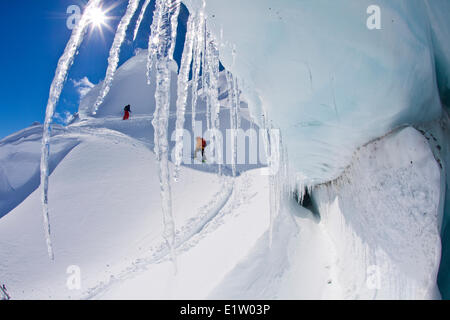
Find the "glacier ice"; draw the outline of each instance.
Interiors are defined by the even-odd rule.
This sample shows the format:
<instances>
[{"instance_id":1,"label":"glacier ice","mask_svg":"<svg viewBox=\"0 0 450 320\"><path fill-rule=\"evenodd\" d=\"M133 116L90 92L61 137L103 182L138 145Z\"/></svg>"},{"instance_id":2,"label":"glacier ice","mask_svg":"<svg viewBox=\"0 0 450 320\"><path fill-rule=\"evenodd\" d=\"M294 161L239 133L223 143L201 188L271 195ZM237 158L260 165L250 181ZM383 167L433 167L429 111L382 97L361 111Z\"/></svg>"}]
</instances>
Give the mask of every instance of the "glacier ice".
<instances>
[{"instance_id":1,"label":"glacier ice","mask_svg":"<svg viewBox=\"0 0 450 320\"><path fill-rule=\"evenodd\" d=\"M368 144L357 151L352 159L352 163L338 179L315 187L313 193L321 217L321 221L326 227L339 258L339 281L342 287L345 299L433 299L439 297L436 281L440 258L441 248L439 233L440 217L439 207L441 170L431 151L426 138L412 127L406 127Z\"/></svg>"},{"instance_id":2,"label":"glacier ice","mask_svg":"<svg viewBox=\"0 0 450 320\"><path fill-rule=\"evenodd\" d=\"M431 38L433 42L433 48L436 70L437 82L440 92L442 103L448 108L450 105L450 45L448 40L450 37L450 25L448 22L448 13L450 10L450 3L445 0L437 0L433 1L427 0L426 2L430 23Z\"/></svg>"}]
</instances>

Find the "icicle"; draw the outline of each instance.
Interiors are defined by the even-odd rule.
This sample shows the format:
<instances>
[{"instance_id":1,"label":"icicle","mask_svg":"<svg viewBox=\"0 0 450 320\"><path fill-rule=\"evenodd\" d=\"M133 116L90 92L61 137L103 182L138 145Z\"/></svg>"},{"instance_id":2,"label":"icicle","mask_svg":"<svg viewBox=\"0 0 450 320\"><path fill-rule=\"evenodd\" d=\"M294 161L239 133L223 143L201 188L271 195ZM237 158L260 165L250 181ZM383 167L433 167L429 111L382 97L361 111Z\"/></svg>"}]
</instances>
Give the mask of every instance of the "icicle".
<instances>
[{"instance_id":1,"label":"icicle","mask_svg":"<svg viewBox=\"0 0 450 320\"><path fill-rule=\"evenodd\" d=\"M158 50L161 41L165 41L161 37L161 30L163 23L163 15L166 10L166 2L163 0L156 0L155 9L153 13L153 18L149 40L148 47L147 72L147 81L149 85L151 81L151 70L155 61L158 58L156 57Z\"/></svg>"},{"instance_id":2,"label":"icicle","mask_svg":"<svg viewBox=\"0 0 450 320\"><path fill-rule=\"evenodd\" d=\"M157 61L156 76L156 91L155 93L156 107L152 123L154 128L154 135L155 151L159 167L159 176L161 191L161 195L164 227L163 236L170 250L172 260L176 267L176 259L174 250L175 238L175 227L172 209L172 202L170 182L168 162L168 139L167 135L170 101L170 76L169 61L165 59Z\"/></svg>"},{"instance_id":3,"label":"icicle","mask_svg":"<svg viewBox=\"0 0 450 320\"><path fill-rule=\"evenodd\" d=\"M151 0L145 0L145 1L141 9L141 11L138 18L135 28L133 37L133 41L135 41L136 40L139 29L144 17L146 11L149 4Z\"/></svg>"},{"instance_id":4,"label":"icicle","mask_svg":"<svg viewBox=\"0 0 450 320\"><path fill-rule=\"evenodd\" d=\"M155 97L156 105L153 119L155 152L158 163L164 228L163 236L171 252L171 258L174 264L176 273L175 234L175 226L172 209L172 201L168 155L169 155L168 128L168 124L170 112L170 92L171 74L170 65L174 50L176 39L176 32L179 7L172 15L168 7L160 8L161 12L161 23L158 34L159 40L157 50L154 56L156 59L156 88ZM162 5L160 2L156 5Z\"/></svg>"},{"instance_id":5,"label":"icicle","mask_svg":"<svg viewBox=\"0 0 450 320\"><path fill-rule=\"evenodd\" d=\"M212 133L211 148L214 152L215 159L219 169L219 174L221 174L222 152L222 147L218 139L218 130L220 126L220 121L219 117L220 109L220 103L218 98L219 66L219 56L218 51L210 33L206 32L205 36L206 38L205 55L203 68L204 72L204 86L203 91L207 98L207 122L209 126L208 130Z\"/></svg>"},{"instance_id":6,"label":"icicle","mask_svg":"<svg viewBox=\"0 0 450 320\"><path fill-rule=\"evenodd\" d=\"M273 238L273 234L275 223L275 219L282 213L282 204L286 199L289 186L289 182L287 162L287 152L283 145L280 130L271 128L268 132L269 144L269 159L270 173L269 177L270 199L270 215L269 238L269 247L272 248Z\"/></svg>"},{"instance_id":7,"label":"icicle","mask_svg":"<svg viewBox=\"0 0 450 320\"><path fill-rule=\"evenodd\" d=\"M282 180L282 153L281 138L279 130L271 128L267 129L267 124L264 120L263 127L264 132L263 139L268 160L269 172L269 191L270 209L269 242L269 247L272 248L274 223L276 218L280 212L281 206L281 198L283 189L282 186L283 181Z\"/></svg>"},{"instance_id":8,"label":"icicle","mask_svg":"<svg viewBox=\"0 0 450 320\"><path fill-rule=\"evenodd\" d=\"M235 160L237 157L237 129L241 127L240 112L240 93L238 87L238 82L237 77L235 77L231 75L230 82L232 106L233 116L234 128L236 131L234 137L235 142L234 145L235 145L234 154ZM235 162L236 164L236 159Z\"/></svg>"},{"instance_id":9,"label":"icicle","mask_svg":"<svg viewBox=\"0 0 450 320\"><path fill-rule=\"evenodd\" d=\"M185 118L185 113L188 93L189 81L189 74L193 53L193 48L195 32L196 17L192 14L190 14L187 26L186 38L182 57L178 79L177 109L176 132L175 162L176 166L174 176L175 181L177 181L180 167L182 161L183 147L183 134Z\"/></svg>"},{"instance_id":10,"label":"icicle","mask_svg":"<svg viewBox=\"0 0 450 320\"><path fill-rule=\"evenodd\" d=\"M191 102L192 110L192 130L195 131L196 109L197 102L198 98L198 90L202 59L203 53L203 46L204 42L203 31L204 25L205 23L204 12L205 11L201 10L196 20L195 34L193 50L193 55L192 82L192 104Z\"/></svg>"},{"instance_id":11,"label":"icicle","mask_svg":"<svg viewBox=\"0 0 450 320\"><path fill-rule=\"evenodd\" d=\"M40 169L41 169L42 201L44 226L47 246L49 257L53 260L54 256L51 239L51 234L49 217L48 202L49 170L50 140L51 134L50 127L57 104L67 76L68 71L73 62L74 57L77 52L79 47L82 42L88 25L89 25L91 12L99 6L101 0L90 0L87 5L85 11L78 24L75 28L67 45L63 54L59 60L55 75L51 85L49 97L47 105L43 132Z\"/></svg>"},{"instance_id":12,"label":"icicle","mask_svg":"<svg viewBox=\"0 0 450 320\"><path fill-rule=\"evenodd\" d=\"M234 77L234 84L233 86L234 90L235 104L236 110L237 128L240 128L241 126L241 113L240 102L241 104L240 95L240 91L238 83L237 77Z\"/></svg>"},{"instance_id":13,"label":"icicle","mask_svg":"<svg viewBox=\"0 0 450 320\"><path fill-rule=\"evenodd\" d=\"M125 14L122 18L117 29L112 46L110 50L108 61L108 65L106 75L102 87L101 91L94 105L93 110L94 116L97 112L99 107L103 102L110 90L119 61L120 50L123 42L125 38L127 29L131 20L135 13L138 7L140 0L129 0L128 6Z\"/></svg>"},{"instance_id":14,"label":"icicle","mask_svg":"<svg viewBox=\"0 0 450 320\"><path fill-rule=\"evenodd\" d=\"M171 31L170 48L168 54L168 58L173 59L174 52L175 50L177 33L178 23L178 18L180 11L180 3L178 0L174 0L172 3L171 7L168 8L169 14L173 11L173 12L170 19L171 23Z\"/></svg>"},{"instance_id":15,"label":"icicle","mask_svg":"<svg viewBox=\"0 0 450 320\"><path fill-rule=\"evenodd\" d=\"M277 208L278 206L278 187L275 174L276 173L272 172L269 177L270 197L270 216L269 243L269 247L272 247L273 239L273 235L274 223L276 216L278 212ZM276 150L276 146L273 145L273 139L269 133L271 154L270 159L270 170L272 171L274 163L274 159Z\"/></svg>"},{"instance_id":16,"label":"icicle","mask_svg":"<svg viewBox=\"0 0 450 320\"><path fill-rule=\"evenodd\" d=\"M209 84L209 71L208 69L209 65L207 59L208 59L207 54L208 56L207 41L208 41L207 32L206 19L202 30L203 34L203 38L202 49L203 52L202 57L202 79L201 77L202 83L202 93L206 100L206 122L208 132L211 128L211 98L207 92Z\"/></svg>"},{"instance_id":17,"label":"icicle","mask_svg":"<svg viewBox=\"0 0 450 320\"><path fill-rule=\"evenodd\" d=\"M230 107L230 126L231 154L231 158L232 174L234 178L236 176L236 172L237 140L237 134L236 116L235 101L233 95L233 77L230 72L226 71L226 76L228 95L228 103Z\"/></svg>"}]
</instances>

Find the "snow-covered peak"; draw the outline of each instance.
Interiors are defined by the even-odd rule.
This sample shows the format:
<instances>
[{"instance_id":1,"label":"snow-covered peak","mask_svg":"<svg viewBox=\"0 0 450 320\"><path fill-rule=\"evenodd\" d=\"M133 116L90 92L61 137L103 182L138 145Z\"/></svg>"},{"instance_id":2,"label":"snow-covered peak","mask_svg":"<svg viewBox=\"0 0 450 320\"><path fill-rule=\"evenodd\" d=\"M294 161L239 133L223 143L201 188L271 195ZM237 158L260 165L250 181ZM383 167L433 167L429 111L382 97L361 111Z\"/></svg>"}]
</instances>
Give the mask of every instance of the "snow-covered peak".
<instances>
[{"instance_id":1,"label":"snow-covered peak","mask_svg":"<svg viewBox=\"0 0 450 320\"><path fill-rule=\"evenodd\" d=\"M153 115L155 108L155 100L156 80L154 71L150 72L151 80L150 84L147 84L147 50L138 50L135 56L129 59L118 68L109 93L105 98L103 103L100 105L96 115L92 115L93 107L102 87L102 82L98 84L85 96L82 99L79 106L79 114L81 119L88 117L102 118L107 117L120 117L123 113L124 106L131 104L132 115ZM175 61L171 61L170 66L172 74L170 92L170 110L176 112L177 88L177 78L178 66ZM227 86L225 73L221 71L219 82L219 98L223 99L227 97ZM204 101L199 101L197 107L200 112L205 109ZM191 105L191 99L187 100L187 108L189 109ZM225 106L225 101L222 105ZM202 94L200 87L200 94Z\"/></svg>"},{"instance_id":2,"label":"snow-covered peak","mask_svg":"<svg viewBox=\"0 0 450 320\"><path fill-rule=\"evenodd\" d=\"M102 86L102 82L97 85L80 101L79 112L81 118L92 117L101 118L111 116L120 116L123 112L124 106L131 104L132 115L148 115L153 114L155 107L155 102L154 98L155 92L155 76L153 72L151 75L151 85L147 84L146 68L147 58L147 50L139 50L136 55L128 60L117 70L110 91L100 106L95 116L92 115L95 102L100 93ZM175 104L176 98L176 81L172 81L171 89L172 97L171 102ZM177 73L177 67L175 61L171 65L173 74Z\"/></svg>"}]
</instances>

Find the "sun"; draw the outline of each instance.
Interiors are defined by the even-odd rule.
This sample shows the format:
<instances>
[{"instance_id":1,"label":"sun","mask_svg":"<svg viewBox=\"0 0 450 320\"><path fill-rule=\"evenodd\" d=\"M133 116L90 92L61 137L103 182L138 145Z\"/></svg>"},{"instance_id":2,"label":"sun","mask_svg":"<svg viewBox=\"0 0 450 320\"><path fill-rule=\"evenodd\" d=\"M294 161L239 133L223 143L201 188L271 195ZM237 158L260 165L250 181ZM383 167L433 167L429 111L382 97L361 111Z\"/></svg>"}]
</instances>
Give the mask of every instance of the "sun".
<instances>
[{"instance_id":1,"label":"sun","mask_svg":"<svg viewBox=\"0 0 450 320\"><path fill-rule=\"evenodd\" d=\"M104 41L104 30L106 29L107 31L114 32L112 27L109 24L110 21L118 19L110 14L122 1L115 1L108 7L104 7L101 5L90 9L90 11L87 15L87 22L90 26L89 35L89 39L94 33L98 33Z\"/></svg>"},{"instance_id":2,"label":"sun","mask_svg":"<svg viewBox=\"0 0 450 320\"><path fill-rule=\"evenodd\" d=\"M89 21L94 27L99 28L106 25L106 20L107 22L108 18L106 15L106 12L101 9L103 8L98 7L97 8L93 8L89 16Z\"/></svg>"}]
</instances>

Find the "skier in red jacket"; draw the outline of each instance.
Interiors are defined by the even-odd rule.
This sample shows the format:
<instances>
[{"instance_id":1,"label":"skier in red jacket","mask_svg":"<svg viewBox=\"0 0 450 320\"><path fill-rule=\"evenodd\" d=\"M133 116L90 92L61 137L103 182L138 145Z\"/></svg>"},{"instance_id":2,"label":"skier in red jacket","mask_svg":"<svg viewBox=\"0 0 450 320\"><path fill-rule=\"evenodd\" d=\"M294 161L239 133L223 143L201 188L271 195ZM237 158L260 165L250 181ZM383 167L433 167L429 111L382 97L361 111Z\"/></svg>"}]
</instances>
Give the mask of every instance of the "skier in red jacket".
<instances>
[{"instance_id":1,"label":"skier in red jacket","mask_svg":"<svg viewBox=\"0 0 450 320\"><path fill-rule=\"evenodd\" d=\"M125 105L124 112L123 120L128 120L130 116L131 108L130 110L130 105L127 105L126 107Z\"/></svg>"}]
</instances>

